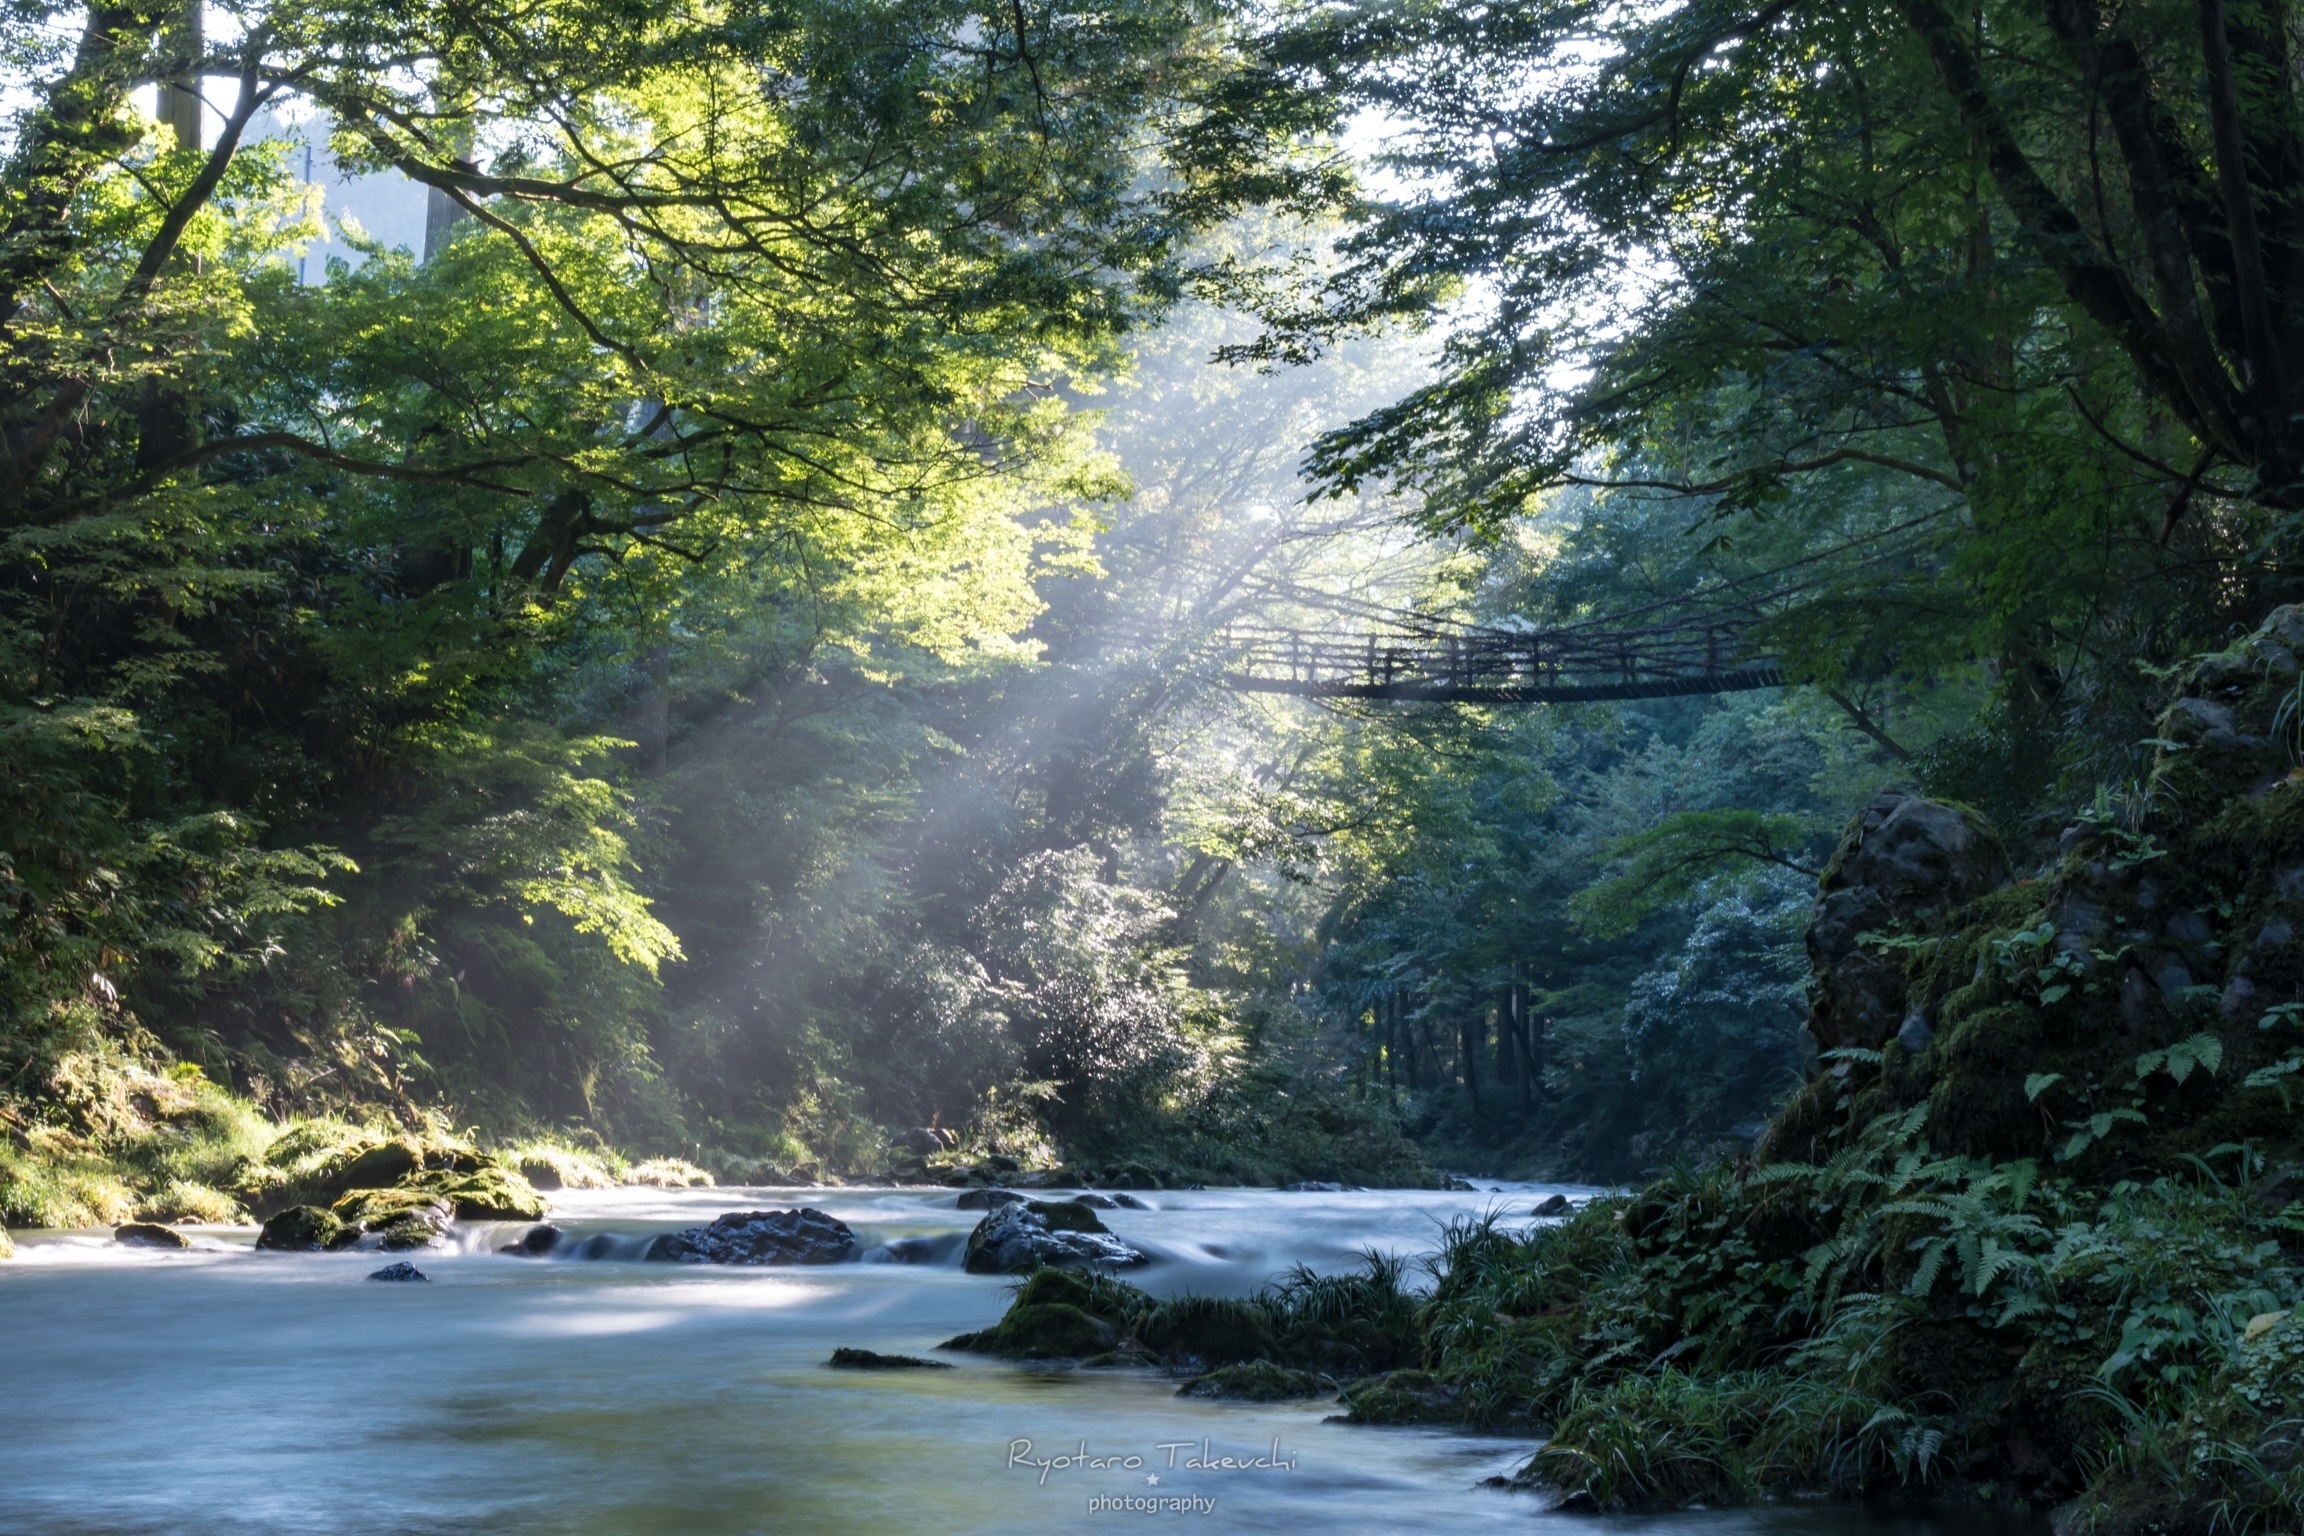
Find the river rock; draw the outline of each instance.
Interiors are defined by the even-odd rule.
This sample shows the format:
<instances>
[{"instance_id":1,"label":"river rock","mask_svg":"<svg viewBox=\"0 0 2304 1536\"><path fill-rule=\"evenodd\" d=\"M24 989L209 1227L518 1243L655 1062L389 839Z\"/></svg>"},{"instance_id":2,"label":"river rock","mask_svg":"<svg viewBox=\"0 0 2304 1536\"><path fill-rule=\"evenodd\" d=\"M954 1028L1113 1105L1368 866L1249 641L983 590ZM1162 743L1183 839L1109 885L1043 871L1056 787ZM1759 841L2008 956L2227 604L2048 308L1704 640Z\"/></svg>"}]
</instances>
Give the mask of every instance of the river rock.
<instances>
[{"instance_id":1,"label":"river rock","mask_svg":"<svg viewBox=\"0 0 2304 1536\"><path fill-rule=\"evenodd\" d=\"M1822 1049L1878 1049L1897 1035L1909 1012L1903 953L1862 942L1865 936L1924 924L2008 884L2011 878L2004 851L1995 835L1969 812L1890 787L1867 804L1850 825L1821 880L1806 939L1813 973L1810 1028Z\"/></svg>"},{"instance_id":2,"label":"river rock","mask_svg":"<svg viewBox=\"0 0 2304 1536\"><path fill-rule=\"evenodd\" d=\"M358 1240L361 1231L356 1227L349 1227L330 1211L311 1206L297 1206L276 1214L264 1222L255 1245L258 1250L311 1252L330 1251L349 1246Z\"/></svg>"},{"instance_id":3,"label":"river rock","mask_svg":"<svg viewBox=\"0 0 2304 1536\"><path fill-rule=\"evenodd\" d=\"M1344 1192L1346 1187L1342 1183L1316 1180L1301 1180L1280 1186L1282 1192L1302 1193L1313 1192L1323 1193Z\"/></svg>"},{"instance_id":4,"label":"river rock","mask_svg":"<svg viewBox=\"0 0 2304 1536\"><path fill-rule=\"evenodd\" d=\"M1092 1210L1082 1205L1033 1201L1003 1206L983 1219L969 1237L964 1266L969 1273L1018 1274L1038 1269L1088 1265L1126 1266L1148 1262L1147 1257L1110 1233Z\"/></svg>"},{"instance_id":5,"label":"river rock","mask_svg":"<svg viewBox=\"0 0 2304 1536\"><path fill-rule=\"evenodd\" d=\"M430 1283L429 1278L412 1264L404 1261L395 1263L366 1276L369 1281L400 1283Z\"/></svg>"},{"instance_id":6,"label":"river rock","mask_svg":"<svg viewBox=\"0 0 2304 1536\"><path fill-rule=\"evenodd\" d=\"M0 1260L12 1259L15 1254L14 1244L4 1228L0 1226Z\"/></svg>"},{"instance_id":7,"label":"river rock","mask_svg":"<svg viewBox=\"0 0 2304 1536\"><path fill-rule=\"evenodd\" d=\"M1024 1201L1028 1197L1015 1191L1003 1188L968 1189L956 1198L956 1208L964 1210L993 1210L1005 1205Z\"/></svg>"},{"instance_id":8,"label":"river rock","mask_svg":"<svg viewBox=\"0 0 2304 1536\"><path fill-rule=\"evenodd\" d=\"M940 1265L957 1254L964 1244L966 1235L961 1233L939 1233L898 1238L866 1249L858 1257L860 1262L870 1264Z\"/></svg>"},{"instance_id":9,"label":"river rock","mask_svg":"<svg viewBox=\"0 0 2304 1536\"><path fill-rule=\"evenodd\" d=\"M555 1251L564 1236L563 1230L548 1223L532 1228L516 1242L502 1246L498 1251L502 1253L531 1258L543 1257Z\"/></svg>"},{"instance_id":10,"label":"river rock","mask_svg":"<svg viewBox=\"0 0 2304 1536\"><path fill-rule=\"evenodd\" d=\"M182 1250L190 1247L189 1241L180 1233L166 1226L152 1223L132 1222L115 1228L114 1240L122 1245L172 1250Z\"/></svg>"},{"instance_id":11,"label":"river rock","mask_svg":"<svg viewBox=\"0 0 2304 1536\"><path fill-rule=\"evenodd\" d=\"M1531 1214L1540 1218L1562 1216L1569 1210L1570 1203L1566 1196L1556 1193L1537 1203Z\"/></svg>"},{"instance_id":12,"label":"river rock","mask_svg":"<svg viewBox=\"0 0 2304 1536\"><path fill-rule=\"evenodd\" d=\"M351 1191L337 1201L330 1212L353 1233L376 1236L381 1247L391 1252L427 1247L445 1235L456 1216L450 1201L426 1187Z\"/></svg>"},{"instance_id":13,"label":"river rock","mask_svg":"<svg viewBox=\"0 0 2304 1536\"><path fill-rule=\"evenodd\" d=\"M863 1349L840 1347L835 1349L827 1364L833 1368L867 1370L952 1369L950 1363L903 1355L891 1355Z\"/></svg>"},{"instance_id":14,"label":"river rock","mask_svg":"<svg viewBox=\"0 0 2304 1536\"><path fill-rule=\"evenodd\" d=\"M1111 1196L1090 1191L1070 1195L1066 1202L1101 1210L1118 1208L1119 1201Z\"/></svg>"},{"instance_id":15,"label":"river rock","mask_svg":"<svg viewBox=\"0 0 2304 1536\"><path fill-rule=\"evenodd\" d=\"M648 1261L697 1264L762 1265L839 1263L855 1257L857 1248L854 1234L845 1224L817 1209L803 1208L793 1210L726 1213L709 1225L655 1238L642 1256Z\"/></svg>"},{"instance_id":16,"label":"river rock","mask_svg":"<svg viewBox=\"0 0 2304 1536\"><path fill-rule=\"evenodd\" d=\"M541 1220L547 1213L547 1202L524 1176L502 1165L491 1164L476 1170L433 1183L431 1187L452 1205L457 1220Z\"/></svg>"}]
</instances>

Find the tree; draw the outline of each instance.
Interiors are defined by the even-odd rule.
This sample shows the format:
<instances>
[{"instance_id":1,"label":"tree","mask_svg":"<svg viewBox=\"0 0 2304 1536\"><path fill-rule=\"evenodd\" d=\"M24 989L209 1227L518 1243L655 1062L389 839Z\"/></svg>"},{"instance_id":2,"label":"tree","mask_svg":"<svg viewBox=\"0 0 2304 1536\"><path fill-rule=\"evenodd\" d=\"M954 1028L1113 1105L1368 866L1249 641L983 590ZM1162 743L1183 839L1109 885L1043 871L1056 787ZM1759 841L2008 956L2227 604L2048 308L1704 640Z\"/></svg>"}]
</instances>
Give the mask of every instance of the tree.
<instances>
[{"instance_id":1,"label":"tree","mask_svg":"<svg viewBox=\"0 0 2304 1536\"><path fill-rule=\"evenodd\" d=\"M1298 359L1366 326L1429 318L1449 331L1441 379L1322 439L1314 467L1332 488L1386 479L1429 492L1428 522L1495 532L1560 486L1604 484L1678 500L1708 532L1808 557L1781 525L1865 541L1869 567L1805 590L1773 628L1801 675L1834 684L1888 667L1909 678L1983 659L2019 708L2119 694L2134 658L2162 661L2289 590L2284 569L2253 557L2286 544L2302 498L2287 370L2303 326L2293 40L2272 7L2079 4L1869 7L1701 4L1655 9L1545 0L1476 8L1375 0L1292 11L1267 36L1261 70L1212 119L1372 120L1388 133L1389 194L1352 205L1353 228L1324 269L1216 270L1211 282L1258 298L1269 327L1250 355ZM1253 198L1328 175L1325 165L1237 154L1213 125L1199 140Z\"/></svg>"}]
</instances>

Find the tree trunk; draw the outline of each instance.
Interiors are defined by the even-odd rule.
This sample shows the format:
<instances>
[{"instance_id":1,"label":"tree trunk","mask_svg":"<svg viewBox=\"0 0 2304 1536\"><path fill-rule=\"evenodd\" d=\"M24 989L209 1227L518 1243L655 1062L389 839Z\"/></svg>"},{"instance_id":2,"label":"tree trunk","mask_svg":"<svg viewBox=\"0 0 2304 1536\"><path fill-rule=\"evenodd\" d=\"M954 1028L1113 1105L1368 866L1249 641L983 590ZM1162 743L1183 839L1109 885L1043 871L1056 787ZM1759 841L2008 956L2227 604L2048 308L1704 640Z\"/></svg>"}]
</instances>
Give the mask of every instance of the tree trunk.
<instances>
[{"instance_id":1,"label":"tree trunk","mask_svg":"<svg viewBox=\"0 0 2304 1536\"><path fill-rule=\"evenodd\" d=\"M665 767L669 730L669 698L670 652L668 644L659 643L648 652L646 658L647 686L642 700L639 733L643 771L653 776L661 773Z\"/></svg>"}]
</instances>

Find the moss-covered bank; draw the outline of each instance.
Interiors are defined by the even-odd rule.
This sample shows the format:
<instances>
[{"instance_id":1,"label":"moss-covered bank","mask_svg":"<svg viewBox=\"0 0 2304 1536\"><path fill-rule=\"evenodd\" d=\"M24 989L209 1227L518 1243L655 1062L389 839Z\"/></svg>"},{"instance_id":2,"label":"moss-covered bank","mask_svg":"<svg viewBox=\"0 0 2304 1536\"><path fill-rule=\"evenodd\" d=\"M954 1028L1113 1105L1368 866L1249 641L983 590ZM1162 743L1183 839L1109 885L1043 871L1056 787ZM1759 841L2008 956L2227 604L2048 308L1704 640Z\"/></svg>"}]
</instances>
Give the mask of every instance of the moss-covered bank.
<instances>
[{"instance_id":1,"label":"moss-covered bank","mask_svg":"<svg viewBox=\"0 0 2304 1536\"><path fill-rule=\"evenodd\" d=\"M1336 1374L1358 1422L1469 1424L1549 1436L1520 1476L1590 1507L1665 1507L1821 1492L1860 1496L1929 1489L1989 1503L2056 1508L2070 1533L2294 1532L2304 1519L2304 1030L2304 609L2280 609L2256 633L2184 670L2163 716L2151 776L2127 795L2107 795L2064 836L2055 865L2024 881L1999 872L1989 831L1960 808L1886 795L1852 826L1824 881L1811 933L1820 1069L1744 1159L1671 1171L1626 1199L1598 1202L1555 1226L1458 1225L1430 1261L1434 1287L1411 1297L1390 1265L1336 1280L1299 1276L1252 1302L1079 1305L1132 1348L1174 1357L1154 1336L1164 1314L1226 1319L1222 1355ZM1037 1279L999 1326L971 1347L1062 1352L1036 1329Z\"/></svg>"}]
</instances>

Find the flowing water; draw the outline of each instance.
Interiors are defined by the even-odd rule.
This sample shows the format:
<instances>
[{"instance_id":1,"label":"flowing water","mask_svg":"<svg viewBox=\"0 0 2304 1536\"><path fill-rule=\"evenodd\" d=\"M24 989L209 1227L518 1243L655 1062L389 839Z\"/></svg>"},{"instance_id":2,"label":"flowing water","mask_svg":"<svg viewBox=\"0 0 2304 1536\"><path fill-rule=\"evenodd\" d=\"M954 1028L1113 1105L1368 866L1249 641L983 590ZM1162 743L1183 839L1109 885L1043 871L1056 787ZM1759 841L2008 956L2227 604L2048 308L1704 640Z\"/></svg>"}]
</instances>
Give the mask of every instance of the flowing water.
<instances>
[{"instance_id":1,"label":"flowing water","mask_svg":"<svg viewBox=\"0 0 2304 1536\"><path fill-rule=\"evenodd\" d=\"M1986 1528L1973 1516L1940 1523L1836 1507L1773 1508L1614 1521L1545 1511L1533 1497L1478 1486L1525 1460L1527 1441L1327 1423L1333 1404L1234 1405L1176 1398L1174 1382L1140 1373L1033 1368L950 1354L955 1370L859 1373L824 1366L835 1345L915 1354L1000 1316L1008 1283L960 1270L957 1240L976 1220L942 1190L715 1190L563 1192L552 1216L576 1240L611 1233L610 1250L732 1210L811 1204L846 1220L868 1246L898 1243L928 1261L740 1270L496 1254L519 1225L460 1228L461 1251L410 1254L433 1284L367 1284L380 1256L257 1254L246 1231L196 1229L192 1252L147 1253L92 1234L20 1235L18 1259L0 1264L0 1531L45 1536L178 1532L664 1536L1065 1532L1160 1528L1204 1532L1655 1532L1662 1536L1953 1536ZM1129 1276L1155 1292L1247 1293L1293 1263L1344 1269L1366 1248L1423 1253L1448 1217L1495 1207L1521 1217L1549 1185L1480 1193L1148 1192L1149 1209L1102 1212L1110 1226L1160 1261Z\"/></svg>"}]
</instances>

